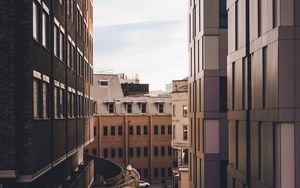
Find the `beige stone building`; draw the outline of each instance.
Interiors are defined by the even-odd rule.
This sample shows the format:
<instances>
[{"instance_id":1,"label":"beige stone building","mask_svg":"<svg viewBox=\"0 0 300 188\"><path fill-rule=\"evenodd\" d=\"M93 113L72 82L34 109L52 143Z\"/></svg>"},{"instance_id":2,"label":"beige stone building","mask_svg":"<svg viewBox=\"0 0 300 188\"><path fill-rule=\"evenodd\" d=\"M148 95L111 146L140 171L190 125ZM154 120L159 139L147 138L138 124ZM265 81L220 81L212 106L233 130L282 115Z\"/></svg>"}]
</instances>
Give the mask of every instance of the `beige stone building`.
<instances>
[{"instance_id":1,"label":"beige stone building","mask_svg":"<svg viewBox=\"0 0 300 188\"><path fill-rule=\"evenodd\" d=\"M175 188L185 188L189 187L188 174L188 155L189 141L188 134L189 136L188 130L189 126L188 109L188 82L187 78L182 80L174 80L172 83L172 127L173 125L172 132L172 137L173 159L173 184Z\"/></svg>"},{"instance_id":2,"label":"beige stone building","mask_svg":"<svg viewBox=\"0 0 300 188\"><path fill-rule=\"evenodd\" d=\"M171 146L172 130L172 117L171 113L172 109L172 100L170 94L158 95L154 97L148 94L148 84L140 84L138 79L131 79L127 83L126 76L114 74L94 74L94 98L97 102L97 107L98 114L95 115L95 128L95 140L86 151L113 161L121 165L126 165L131 164L133 168L137 169L142 179L151 183L163 183L170 184L172 177L172 150Z\"/></svg>"},{"instance_id":3,"label":"beige stone building","mask_svg":"<svg viewBox=\"0 0 300 188\"><path fill-rule=\"evenodd\" d=\"M229 149L228 184L228 188L262 188L266 187L279 188L300 188L300 146L299 142L300 134L300 113L299 109L300 105L300 32L300 2L295 0L227 0L228 16L228 102Z\"/></svg>"},{"instance_id":4,"label":"beige stone building","mask_svg":"<svg viewBox=\"0 0 300 188\"><path fill-rule=\"evenodd\" d=\"M189 169L189 184L191 188L221 188L226 187L227 173L228 148L227 125L227 92L226 67L227 45L227 25L226 0L189 0L189 48L190 62L188 83L189 93L188 115L190 128Z\"/></svg>"}]
</instances>

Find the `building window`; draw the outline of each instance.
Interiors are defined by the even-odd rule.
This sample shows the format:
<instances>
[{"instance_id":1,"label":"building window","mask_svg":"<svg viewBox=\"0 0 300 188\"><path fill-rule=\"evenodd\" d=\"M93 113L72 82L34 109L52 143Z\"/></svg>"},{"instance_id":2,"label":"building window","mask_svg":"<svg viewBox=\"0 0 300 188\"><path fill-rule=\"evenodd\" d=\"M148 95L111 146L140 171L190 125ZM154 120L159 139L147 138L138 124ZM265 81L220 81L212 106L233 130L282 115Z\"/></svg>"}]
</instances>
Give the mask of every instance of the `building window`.
<instances>
[{"instance_id":1,"label":"building window","mask_svg":"<svg viewBox=\"0 0 300 188\"><path fill-rule=\"evenodd\" d=\"M96 149L92 149L92 154L95 155L96 155Z\"/></svg>"},{"instance_id":2,"label":"building window","mask_svg":"<svg viewBox=\"0 0 300 188\"><path fill-rule=\"evenodd\" d=\"M158 135L158 126L156 124L154 127L154 134L157 135Z\"/></svg>"},{"instance_id":3,"label":"building window","mask_svg":"<svg viewBox=\"0 0 300 188\"><path fill-rule=\"evenodd\" d=\"M169 167L168 170L168 177L171 177L172 175L172 168Z\"/></svg>"},{"instance_id":4,"label":"building window","mask_svg":"<svg viewBox=\"0 0 300 188\"><path fill-rule=\"evenodd\" d=\"M129 149L129 157L133 158L134 156L134 150L131 146Z\"/></svg>"},{"instance_id":5,"label":"building window","mask_svg":"<svg viewBox=\"0 0 300 188\"><path fill-rule=\"evenodd\" d=\"M188 110L187 105L184 105L183 108L183 117L187 117L187 112Z\"/></svg>"},{"instance_id":6,"label":"building window","mask_svg":"<svg viewBox=\"0 0 300 188\"><path fill-rule=\"evenodd\" d=\"M157 158L158 154L158 147L156 145L154 148L154 156L156 156Z\"/></svg>"},{"instance_id":7,"label":"building window","mask_svg":"<svg viewBox=\"0 0 300 188\"><path fill-rule=\"evenodd\" d=\"M121 136L122 136L123 127L122 126L118 126L118 135Z\"/></svg>"},{"instance_id":8,"label":"building window","mask_svg":"<svg viewBox=\"0 0 300 188\"><path fill-rule=\"evenodd\" d=\"M172 150L171 146L168 146L168 156L172 156Z\"/></svg>"},{"instance_id":9,"label":"building window","mask_svg":"<svg viewBox=\"0 0 300 188\"><path fill-rule=\"evenodd\" d=\"M143 169L143 174L144 178L148 178L149 174L148 176L148 169Z\"/></svg>"},{"instance_id":10,"label":"building window","mask_svg":"<svg viewBox=\"0 0 300 188\"><path fill-rule=\"evenodd\" d=\"M53 45L54 49L53 49L55 57L56 56L58 56L58 52L59 48L58 45L59 33L58 35L59 30L58 26L54 24L54 28L53 35L54 35L53 40Z\"/></svg>"},{"instance_id":11,"label":"building window","mask_svg":"<svg viewBox=\"0 0 300 188\"><path fill-rule=\"evenodd\" d=\"M157 179L158 175L158 168L154 168L154 177L156 177Z\"/></svg>"},{"instance_id":12,"label":"building window","mask_svg":"<svg viewBox=\"0 0 300 188\"><path fill-rule=\"evenodd\" d=\"M97 128L98 127L94 126L94 138L97 134Z\"/></svg>"},{"instance_id":13,"label":"building window","mask_svg":"<svg viewBox=\"0 0 300 188\"><path fill-rule=\"evenodd\" d=\"M172 135L172 126L170 125L168 125L168 135Z\"/></svg>"},{"instance_id":14,"label":"building window","mask_svg":"<svg viewBox=\"0 0 300 188\"><path fill-rule=\"evenodd\" d=\"M127 107L127 113L132 113L132 104L131 103L126 105Z\"/></svg>"},{"instance_id":15,"label":"building window","mask_svg":"<svg viewBox=\"0 0 300 188\"><path fill-rule=\"evenodd\" d=\"M33 2L33 29L32 27L33 31L33 37L37 40L39 40L39 16L40 14L39 15L40 10L39 12L39 7L36 2Z\"/></svg>"},{"instance_id":16,"label":"building window","mask_svg":"<svg viewBox=\"0 0 300 188\"><path fill-rule=\"evenodd\" d=\"M41 113L39 112L41 112L40 95L40 80L36 79L34 79L33 82L33 115L35 119L36 119L40 118Z\"/></svg>"},{"instance_id":17,"label":"building window","mask_svg":"<svg viewBox=\"0 0 300 188\"><path fill-rule=\"evenodd\" d=\"M108 127L106 126L103 128L103 132L104 136L108 136Z\"/></svg>"},{"instance_id":18,"label":"building window","mask_svg":"<svg viewBox=\"0 0 300 188\"><path fill-rule=\"evenodd\" d=\"M137 157L141 157L141 148L139 147L136 148L137 152L136 150L137 154L136 152Z\"/></svg>"},{"instance_id":19,"label":"building window","mask_svg":"<svg viewBox=\"0 0 300 188\"><path fill-rule=\"evenodd\" d=\"M133 135L133 126L129 126L129 135Z\"/></svg>"},{"instance_id":20,"label":"building window","mask_svg":"<svg viewBox=\"0 0 300 188\"><path fill-rule=\"evenodd\" d=\"M176 127L177 126L173 125L173 139L176 139L176 133L175 135L176 131Z\"/></svg>"},{"instance_id":21,"label":"building window","mask_svg":"<svg viewBox=\"0 0 300 188\"><path fill-rule=\"evenodd\" d=\"M115 126L111 126L111 136L115 136Z\"/></svg>"},{"instance_id":22,"label":"building window","mask_svg":"<svg viewBox=\"0 0 300 188\"><path fill-rule=\"evenodd\" d=\"M163 145L161 148L161 156L165 156L165 147Z\"/></svg>"},{"instance_id":23,"label":"building window","mask_svg":"<svg viewBox=\"0 0 300 188\"><path fill-rule=\"evenodd\" d=\"M140 127L139 124L136 128L136 134L139 135L141 134L140 131L141 133L140 128Z\"/></svg>"},{"instance_id":24,"label":"building window","mask_svg":"<svg viewBox=\"0 0 300 188\"><path fill-rule=\"evenodd\" d=\"M119 158L123 158L123 148L118 148L118 156Z\"/></svg>"},{"instance_id":25,"label":"building window","mask_svg":"<svg viewBox=\"0 0 300 188\"><path fill-rule=\"evenodd\" d=\"M115 158L116 157L115 148L111 148L111 158Z\"/></svg>"},{"instance_id":26,"label":"building window","mask_svg":"<svg viewBox=\"0 0 300 188\"><path fill-rule=\"evenodd\" d=\"M114 104L113 103L109 103L108 106L108 112L111 114L115 113L114 112Z\"/></svg>"},{"instance_id":27,"label":"building window","mask_svg":"<svg viewBox=\"0 0 300 188\"><path fill-rule=\"evenodd\" d=\"M148 147L144 147L144 157L148 157Z\"/></svg>"},{"instance_id":28,"label":"building window","mask_svg":"<svg viewBox=\"0 0 300 188\"><path fill-rule=\"evenodd\" d=\"M64 116L65 111L65 93L63 88L60 88L59 91L59 115L62 119L65 115Z\"/></svg>"},{"instance_id":29,"label":"building window","mask_svg":"<svg viewBox=\"0 0 300 188\"><path fill-rule=\"evenodd\" d=\"M183 126L183 139L186 140L188 139L188 127L187 126Z\"/></svg>"},{"instance_id":30,"label":"building window","mask_svg":"<svg viewBox=\"0 0 300 188\"><path fill-rule=\"evenodd\" d=\"M61 61L63 61L64 49L63 45L64 43L64 34L61 30L59 40L59 57Z\"/></svg>"},{"instance_id":31,"label":"building window","mask_svg":"<svg viewBox=\"0 0 300 188\"><path fill-rule=\"evenodd\" d=\"M164 135L165 133L165 126L163 125L161 125L161 135Z\"/></svg>"},{"instance_id":32,"label":"building window","mask_svg":"<svg viewBox=\"0 0 300 188\"><path fill-rule=\"evenodd\" d=\"M220 112L227 112L227 78L225 77L220 77L220 84L219 82L220 86L219 84L220 92L220 105L219 103Z\"/></svg>"},{"instance_id":33,"label":"building window","mask_svg":"<svg viewBox=\"0 0 300 188\"><path fill-rule=\"evenodd\" d=\"M145 124L143 130L144 128L144 135L148 135L148 126L146 125Z\"/></svg>"},{"instance_id":34,"label":"building window","mask_svg":"<svg viewBox=\"0 0 300 188\"><path fill-rule=\"evenodd\" d=\"M226 2L226 0L220 0L219 3L219 19L220 17L219 21L220 19L219 24L220 28L227 28L228 23L227 18Z\"/></svg>"},{"instance_id":35,"label":"building window","mask_svg":"<svg viewBox=\"0 0 300 188\"><path fill-rule=\"evenodd\" d=\"M48 86L49 84L45 82L43 82L43 118L49 118L49 92L48 94L49 90L49 86Z\"/></svg>"},{"instance_id":36,"label":"building window","mask_svg":"<svg viewBox=\"0 0 300 188\"><path fill-rule=\"evenodd\" d=\"M176 107L177 106L173 105L173 115L175 118L176 114Z\"/></svg>"},{"instance_id":37,"label":"building window","mask_svg":"<svg viewBox=\"0 0 300 188\"><path fill-rule=\"evenodd\" d=\"M100 86L108 86L108 80L100 80L98 81Z\"/></svg>"},{"instance_id":38,"label":"building window","mask_svg":"<svg viewBox=\"0 0 300 188\"><path fill-rule=\"evenodd\" d=\"M165 177L165 168L161 168L161 177Z\"/></svg>"},{"instance_id":39,"label":"building window","mask_svg":"<svg viewBox=\"0 0 300 188\"><path fill-rule=\"evenodd\" d=\"M159 113L164 113L164 105L161 103L158 104Z\"/></svg>"},{"instance_id":40,"label":"building window","mask_svg":"<svg viewBox=\"0 0 300 188\"><path fill-rule=\"evenodd\" d=\"M49 42L49 18L48 14L44 11L42 13L42 43L44 47L48 48Z\"/></svg>"},{"instance_id":41,"label":"building window","mask_svg":"<svg viewBox=\"0 0 300 188\"><path fill-rule=\"evenodd\" d=\"M108 149L106 148L104 148L103 155L104 158L108 158Z\"/></svg>"},{"instance_id":42,"label":"building window","mask_svg":"<svg viewBox=\"0 0 300 188\"><path fill-rule=\"evenodd\" d=\"M147 104L143 103L141 105L141 111L142 113L146 113L146 105Z\"/></svg>"},{"instance_id":43,"label":"building window","mask_svg":"<svg viewBox=\"0 0 300 188\"><path fill-rule=\"evenodd\" d=\"M55 86L54 89L54 97L53 95L54 99L54 118L58 118L58 113L59 109L58 111L59 106L58 103L59 99L59 95L58 94L59 88Z\"/></svg>"}]
</instances>

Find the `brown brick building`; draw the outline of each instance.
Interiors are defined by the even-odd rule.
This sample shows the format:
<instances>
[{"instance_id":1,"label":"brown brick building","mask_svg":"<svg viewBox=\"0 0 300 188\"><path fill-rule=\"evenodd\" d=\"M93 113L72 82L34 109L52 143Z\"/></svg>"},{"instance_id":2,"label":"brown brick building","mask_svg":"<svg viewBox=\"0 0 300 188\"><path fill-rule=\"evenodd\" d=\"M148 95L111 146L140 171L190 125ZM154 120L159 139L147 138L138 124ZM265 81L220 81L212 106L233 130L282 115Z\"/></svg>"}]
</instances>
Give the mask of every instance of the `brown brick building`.
<instances>
[{"instance_id":1,"label":"brown brick building","mask_svg":"<svg viewBox=\"0 0 300 188\"><path fill-rule=\"evenodd\" d=\"M93 140L93 121L91 117L94 104L90 96L90 87L92 83L93 61L93 0L36 0L16 1L8 0L0 2L0 36L1 40L0 51L0 79L1 86L0 111L0 187L89 187L93 179L91 162L86 163L83 159L83 148Z\"/></svg>"},{"instance_id":2,"label":"brown brick building","mask_svg":"<svg viewBox=\"0 0 300 188\"><path fill-rule=\"evenodd\" d=\"M97 101L98 113L94 119L94 126L95 140L91 143L86 151L114 161L121 165L131 164L134 168L138 170L143 180L154 182L170 181L172 176L172 153L171 144L172 128L171 105L171 96L166 96L150 97L137 90L134 92L127 88L138 88L125 82L127 90L123 86L123 90L130 94L124 98L119 75L94 74L94 91L93 95ZM141 86L142 90L147 93L147 87ZM135 96L133 93L139 93Z\"/></svg>"}]
</instances>

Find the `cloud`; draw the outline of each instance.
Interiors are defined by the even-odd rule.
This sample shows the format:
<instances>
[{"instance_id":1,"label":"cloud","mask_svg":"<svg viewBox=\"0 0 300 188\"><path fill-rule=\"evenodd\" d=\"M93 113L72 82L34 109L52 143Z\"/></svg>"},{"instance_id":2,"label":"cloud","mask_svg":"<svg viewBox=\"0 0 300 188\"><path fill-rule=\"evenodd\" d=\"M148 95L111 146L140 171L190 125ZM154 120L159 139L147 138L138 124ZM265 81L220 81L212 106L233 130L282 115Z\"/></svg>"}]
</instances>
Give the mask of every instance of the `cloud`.
<instances>
[{"instance_id":1,"label":"cloud","mask_svg":"<svg viewBox=\"0 0 300 188\"><path fill-rule=\"evenodd\" d=\"M187 74L188 60L187 55L188 51L187 46L187 28L186 17L182 18L188 8L180 6L182 0L117 0L97 0L98 5L94 5L96 7L101 5L105 7L95 11L101 17L105 17L109 20L104 23L96 25L94 29L94 67L102 69L113 69L116 73L121 72L128 74L132 74L139 73L141 82L150 84L150 90L164 89L166 84L171 82L174 79L184 78ZM95 20L102 20L94 16ZM167 7L167 2L171 3ZM167 8L173 7L172 10Z\"/></svg>"}]
</instances>

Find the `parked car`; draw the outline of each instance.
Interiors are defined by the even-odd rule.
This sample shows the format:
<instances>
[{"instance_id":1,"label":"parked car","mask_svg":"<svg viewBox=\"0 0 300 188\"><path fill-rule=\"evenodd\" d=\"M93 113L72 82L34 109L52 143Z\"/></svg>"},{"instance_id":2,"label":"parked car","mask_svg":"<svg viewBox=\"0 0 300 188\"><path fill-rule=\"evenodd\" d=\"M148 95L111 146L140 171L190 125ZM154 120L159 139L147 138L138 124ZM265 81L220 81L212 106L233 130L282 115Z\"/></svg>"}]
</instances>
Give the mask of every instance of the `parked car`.
<instances>
[{"instance_id":1,"label":"parked car","mask_svg":"<svg viewBox=\"0 0 300 188\"><path fill-rule=\"evenodd\" d=\"M139 182L139 186L140 188L145 187L150 187L150 184L147 182L145 182L141 180Z\"/></svg>"}]
</instances>

